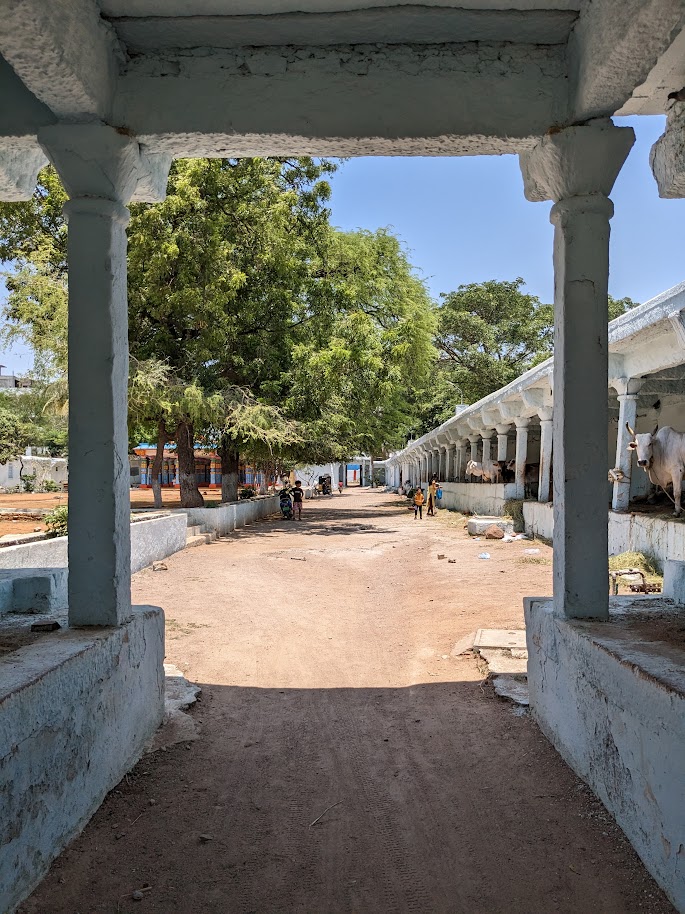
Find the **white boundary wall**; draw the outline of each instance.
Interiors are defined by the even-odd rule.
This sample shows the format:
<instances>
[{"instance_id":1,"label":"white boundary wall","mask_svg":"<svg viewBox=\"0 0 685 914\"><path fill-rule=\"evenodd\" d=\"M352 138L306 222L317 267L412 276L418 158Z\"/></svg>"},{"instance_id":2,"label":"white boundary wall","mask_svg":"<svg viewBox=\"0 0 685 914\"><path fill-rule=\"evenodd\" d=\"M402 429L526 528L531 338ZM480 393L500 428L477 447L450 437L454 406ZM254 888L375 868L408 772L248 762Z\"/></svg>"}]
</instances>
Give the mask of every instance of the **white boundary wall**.
<instances>
[{"instance_id":1,"label":"white boundary wall","mask_svg":"<svg viewBox=\"0 0 685 914\"><path fill-rule=\"evenodd\" d=\"M279 511L279 495L274 495L256 497L252 499L223 504L215 508L190 508L174 509L174 516L187 516L187 524L204 526L208 532L214 532L220 537Z\"/></svg>"},{"instance_id":2,"label":"white boundary wall","mask_svg":"<svg viewBox=\"0 0 685 914\"><path fill-rule=\"evenodd\" d=\"M151 564L185 548L187 536L187 524L184 518L176 514L169 515L131 523L131 569L134 573ZM0 548L0 569L22 568L36 568L67 567L67 537L60 537L31 543Z\"/></svg>"},{"instance_id":3,"label":"white boundary wall","mask_svg":"<svg viewBox=\"0 0 685 914\"><path fill-rule=\"evenodd\" d=\"M685 560L685 523L642 514L615 513L610 511L608 528L609 544L609 555L616 555L625 552L640 552L653 555L663 564L667 559ZM524 502L523 508L526 532L551 540L553 532L553 510L551 504L542 504L535 502Z\"/></svg>"},{"instance_id":4,"label":"white boundary wall","mask_svg":"<svg viewBox=\"0 0 685 914\"><path fill-rule=\"evenodd\" d=\"M442 507L451 510L489 515L503 515L505 502L516 497L516 488L514 484L462 483L441 483L443 492ZM426 495L426 483L421 483Z\"/></svg>"},{"instance_id":5,"label":"white boundary wall","mask_svg":"<svg viewBox=\"0 0 685 914\"><path fill-rule=\"evenodd\" d=\"M164 704L164 617L161 608L136 606L130 621L119 627L106 629L67 629L13 652L10 663L0 665L0 783L12 786L0 794L0 910L11 913L44 876L52 862L85 825L107 795L138 760L162 719Z\"/></svg>"}]
</instances>

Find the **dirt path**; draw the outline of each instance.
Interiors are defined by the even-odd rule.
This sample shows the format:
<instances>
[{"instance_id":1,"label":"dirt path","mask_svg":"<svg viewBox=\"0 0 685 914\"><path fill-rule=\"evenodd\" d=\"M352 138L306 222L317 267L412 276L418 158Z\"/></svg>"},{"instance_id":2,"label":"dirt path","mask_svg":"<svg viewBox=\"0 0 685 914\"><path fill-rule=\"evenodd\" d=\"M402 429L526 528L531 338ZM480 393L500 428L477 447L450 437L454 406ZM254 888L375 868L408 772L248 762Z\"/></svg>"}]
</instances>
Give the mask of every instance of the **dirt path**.
<instances>
[{"instance_id":1,"label":"dirt path","mask_svg":"<svg viewBox=\"0 0 685 914\"><path fill-rule=\"evenodd\" d=\"M618 829L540 734L530 718L492 696L473 657L452 657L454 643L478 627L522 627L521 596L551 591L550 551L526 556L530 544L470 542L452 515L415 522L397 497L364 491L309 503L302 524L275 521L258 524L219 543L189 550L167 560L168 572L141 571L134 580L134 601L163 605L167 613L168 657L204 688L194 714L201 727L201 739L147 756L109 797L81 837L61 857L41 887L21 909L24 914L123 914L138 911L153 914L474 914L665 914L673 910L648 876ZM143 901L130 900L131 890L150 884ZM476 558L485 547L492 559ZM458 561L437 560L439 552Z\"/></svg>"}]
</instances>

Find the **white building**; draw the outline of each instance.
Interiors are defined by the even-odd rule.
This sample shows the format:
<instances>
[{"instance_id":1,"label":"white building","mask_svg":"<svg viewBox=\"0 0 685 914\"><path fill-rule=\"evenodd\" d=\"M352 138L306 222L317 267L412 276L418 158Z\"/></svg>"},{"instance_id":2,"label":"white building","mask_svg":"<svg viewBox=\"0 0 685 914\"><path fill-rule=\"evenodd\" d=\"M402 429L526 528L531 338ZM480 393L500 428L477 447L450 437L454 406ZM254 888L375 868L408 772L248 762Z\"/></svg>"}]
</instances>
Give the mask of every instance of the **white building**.
<instances>
[{"instance_id":1,"label":"white building","mask_svg":"<svg viewBox=\"0 0 685 914\"><path fill-rule=\"evenodd\" d=\"M22 477L35 477L32 481L36 490L42 490L46 482L50 481L62 487L68 482L68 464L65 458L32 455L30 447L26 455L20 458L13 459L4 464L0 464L0 489L5 491L22 490Z\"/></svg>"},{"instance_id":2,"label":"white building","mask_svg":"<svg viewBox=\"0 0 685 914\"><path fill-rule=\"evenodd\" d=\"M620 343L609 358L606 317L612 187L634 141L632 129L612 125L611 115L664 113L667 94L685 85L683 0L443 0L436 5L386 0L304 0L286 3L197 0L190 16L185 4L140 0L25 0L3 4L0 26L0 200L29 199L40 167L52 161L69 196L70 453L69 616L71 650L29 645L0 682L0 730L10 745L3 775L16 786L5 812L14 840L0 858L0 894L11 912L142 751L162 715L164 621L160 609L131 606L127 390L126 227L129 202L162 200L172 157L263 155L519 155L527 200L553 202L555 284L555 363L502 402L484 403L467 431L468 447L509 448L510 429L521 456L532 427L540 428L542 463L554 442L554 600L530 600L527 608L532 712L558 749L606 803L648 867L681 911L685 910L685 861L681 826L685 818L685 652L672 646L667 654L633 622L651 603L609 605L607 590L606 435L610 405L602 392L609 377L621 382L624 415L632 409L630 380L650 370L624 361ZM650 159L660 195L685 196L685 104L675 101ZM414 467L454 459L454 443L465 458L467 443L444 434L416 445ZM59 753L47 748L57 720L63 721ZM27 813L36 794L42 797L41 817ZM682 612L664 604L662 614Z\"/></svg>"}]
</instances>

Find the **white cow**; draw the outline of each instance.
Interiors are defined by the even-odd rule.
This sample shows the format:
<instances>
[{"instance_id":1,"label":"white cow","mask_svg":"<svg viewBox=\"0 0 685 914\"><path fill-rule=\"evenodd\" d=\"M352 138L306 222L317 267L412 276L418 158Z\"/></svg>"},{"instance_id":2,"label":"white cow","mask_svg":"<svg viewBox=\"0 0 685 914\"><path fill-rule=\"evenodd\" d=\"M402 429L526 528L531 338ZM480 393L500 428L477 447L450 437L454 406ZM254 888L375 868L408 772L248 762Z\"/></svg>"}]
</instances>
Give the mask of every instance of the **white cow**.
<instances>
[{"instance_id":1,"label":"white cow","mask_svg":"<svg viewBox=\"0 0 685 914\"><path fill-rule=\"evenodd\" d=\"M466 466L466 475L470 476L482 477L483 481L492 482L499 482L501 475L501 469L498 463L492 461L485 465L478 461L470 460Z\"/></svg>"},{"instance_id":2,"label":"white cow","mask_svg":"<svg viewBox=\"0 0 685 914\"><path fill-rule=\"evenodd\" d=\"M674 515L678 516L682 513L681 502L682 480L685 473L685 434L677 431L667 426L660 429L656 426L653 433L636 434L627 422L625 426L634 439L627 447L631 450L637 450L637 465L644 469L652 483L665 489L671 483L673 487Z\"/></svg>"}]
</instances>

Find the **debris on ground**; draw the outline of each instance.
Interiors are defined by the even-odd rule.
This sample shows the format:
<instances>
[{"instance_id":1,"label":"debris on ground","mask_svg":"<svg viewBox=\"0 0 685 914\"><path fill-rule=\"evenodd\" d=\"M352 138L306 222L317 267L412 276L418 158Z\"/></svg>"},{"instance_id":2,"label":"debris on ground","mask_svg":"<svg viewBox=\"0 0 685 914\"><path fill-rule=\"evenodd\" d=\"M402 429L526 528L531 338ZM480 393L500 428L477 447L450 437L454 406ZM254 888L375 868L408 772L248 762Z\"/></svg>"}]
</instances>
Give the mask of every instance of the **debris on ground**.
<instances>
[{"instance_id":1,"label":"debris on ground","mask_svg":"<svg viewBox=\"0 0 685 914\"><path fill-rule=\"evenodd\" d=\"M474 649L488 664L488 675L497 694L522 706L528 706L527 661L528 657L524 630L479 629L474 639Z\"/></svg>"},{"instance_id":2,"label":"debris on ground","mask_svg":"<svg viewBox=\"0 0 685 914\"><path fill-rule=\"evenodd\" d=\"M486 560L491 558L490 554L486 552L484 552L479 554L478 558Z\"/></svg>"},{"instance_id":3,"label":"debris on ground","mask_svg":"<svg viewBox=\"0 0 685 914\"><path fill-rule=\"evenodd\" d=\"M456 564L456 559L448 559L448 563L451 564Z\"/></svg>"},{"instance_id":4,"label":"debris on ground","mask_svg":"<svg viewBox=\"0 0 685 914\"><path fill-rule=\"evenodd\" d=\"M179 743L188 743L199 738L196 720L184 711L197 701L202 690L196 684L189 682L175 665L164 663L165 677L165 705L164 718L162 724L155 734L147 751L152 752L168 748Z\"/></svg>"},{"instance_id":5,"label":"debris on ground","mask_svg":"<svg viewBox=\"0 0 685 914\"><path fill-rule=\"evenodd\" d=\"M536 548L530 548L524 550L524 554L529 555L536 555L540 553L540 549Z\"/></svg>"},{"instance_id":6,"label":"debris on ground","mask_svg":"<svg viewBox=\"0 0 685 914\"><path fill-rule=\"evenodd\" d=\"M152 571L165 571L169 569L165 562L154 562L152 566Z\"/></svg>"},{"instance_id":7,"label":"debris on ground","mask_svg":"<svg viewBox=\"0 0 685 914\"><path fill-rule=\"evenodd\" d=\"M55 620L46 620L44 621L32 623L30 630L33 632L39 632L41 633L54 631L62 628L59 622Z\"/></svg>"},{"instance_id":8,"label":"debris on ground","mask_svg":"<svg viewBox=\"0 0 685 914\"><path fill-rule=\"evenodd\" d=\"M480 536L485 534L490 527L495 526L499 528L503 533L514 535L514 522L509 518L505 518L497 516L483 516L475 515L467 521L467 531L470 536Z\"/></svg>"},{"instance_id":9,"label":"debris on ground","mask_svg":"<svg viewBox=\"0 0 685 914\"><path fill-rule=\"evenodd\" d=\"M490 524L485 531L485 539L503 539L505 536L505 534L501 527L496 524Z\"/></svg>"},{"instance_id":10,"label":"debris on ground","mask_svg":"<svg viewBox=\"0 0 685 914\"><path fill-rule=\"evenodd\" d=\"M441 560L446 558L446 555L444 554L438 554L437 556L438 560Z\"/></svg>"}]
</instances>

